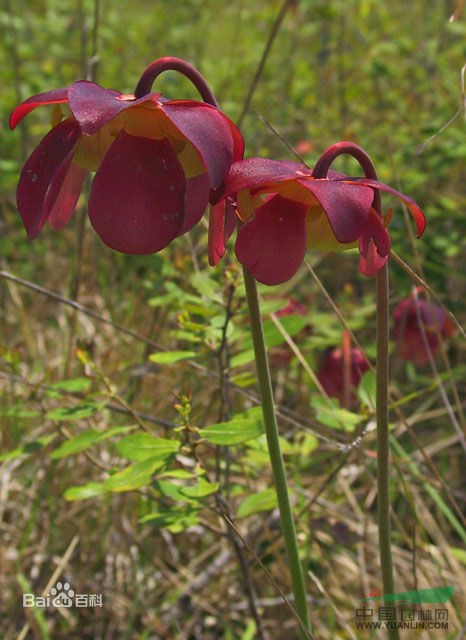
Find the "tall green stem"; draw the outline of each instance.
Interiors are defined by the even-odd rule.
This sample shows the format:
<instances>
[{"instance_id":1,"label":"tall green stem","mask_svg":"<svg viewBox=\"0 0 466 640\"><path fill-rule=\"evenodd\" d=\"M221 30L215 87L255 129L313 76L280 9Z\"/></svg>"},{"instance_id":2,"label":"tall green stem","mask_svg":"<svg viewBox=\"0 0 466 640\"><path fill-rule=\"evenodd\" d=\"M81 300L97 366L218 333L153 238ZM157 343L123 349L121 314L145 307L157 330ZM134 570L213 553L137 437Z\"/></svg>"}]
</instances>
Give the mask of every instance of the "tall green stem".
<instances>
[{"instance_id":1,"label":"tall green stem","mask_svg":"<svg viewBox=\"0 0 466 640\"><path fill-rule=\"evenodd\" d=\"M377 331L377 367L376 390L377 450L377 482L378 496L377 500L379 543L379 549L383 589L384 594L393 594L395 590L394 584L391 548L389 475L389 438L388 403L389 359L388 353L389 339L389 287L388 264L386 264L376 273ZM370 157L362 148L351 142L340 142L328 148L322 155L314 167L313 176L317 178L325 178L331 164L339 155L348 154L354 157L360 164L366 176L371 179L377 180L377 173ZM382 217L382 209L380 192L375 190L373 205L378 214ZM399 634L397 628L388 628L388 636L390 640L399 640Z\"/></svg>"},{"instance_id":2,"label":"tall green stem","mask_svg":"<svg viewBox=\"0 0 466 640\"><path fill-rule=\"evenodd\" d=\"M383 594L393 594L395 590L394 583L391 547L390 506L389 475L389 435L388 400L389 358L388 354L389 332L389 280L388 265L387 262L376 274L377 331L377 371L376 394L377 444L377 496L379 545L383 590ZM399 640L398 630L389 628L388 633L390 640Z\"/></svg>"},{"instance_id":3,"label":"tall green stem","mask_svg":"<svg viewBox=\"0 0 466 640\"><path fill-rule=\"evenodd\" d=\"M301 621L299 636L302 640L311 637L309 632L310 626L307 604L305 584L302 566L299 557L295 526L289 497L284 465L280 447L271 381L261 320L256 282L245 267L243 270L255 357L265 430L280 514L283 533L290 571L296 611Z\"/></svg>"}]
</instances>

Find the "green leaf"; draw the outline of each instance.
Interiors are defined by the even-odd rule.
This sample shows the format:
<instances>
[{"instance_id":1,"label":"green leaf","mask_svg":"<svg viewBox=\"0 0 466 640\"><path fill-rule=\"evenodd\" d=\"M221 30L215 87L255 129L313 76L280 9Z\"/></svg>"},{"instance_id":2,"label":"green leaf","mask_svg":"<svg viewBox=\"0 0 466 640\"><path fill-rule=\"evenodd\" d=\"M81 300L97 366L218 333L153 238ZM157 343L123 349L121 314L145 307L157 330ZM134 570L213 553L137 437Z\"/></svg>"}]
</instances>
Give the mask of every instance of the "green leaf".
<instances>
[{"instance_id":1,"label":"green leaf","mask_svg":"<svg viewBox=\"0 0 466 640\"><path fill-rule=\"evenodd\" d=\"M292 315L280 317L279 320L285 332L291 337L295 336L305 327L309 320L304 316L293 314ZM271 347L278 346L286 342L286 341L282 334L274 322L271 319L264 321L263 326L264 336L267 348L270 349ZM251 349L253 348L252 337L247 335L242 345L244 350Z\"/></svg>"},{"instance_id":2,"label":"green leaf","mask_svg":"<svg viewBox=\"0 0 466 640\"><path fill-rule=\"evenodd\" d=\"M277 506L277 499L275 490L272 488L268 488L245 498L239 506L237 512L237 517L240 518L246 517L252 514L264 511L269 511L273 509Z\"/></svg>"},{"instance_id":3,"label":"green leaf","mask_svg":"<svg viewBox=\"0 0 466 640\"><path fill-rule=\"evenodd\" d=\"M196 272L190 279L192 285L198 292L200 294L211 300L222 303L222 298L219 292L219 286L217 282L204 272Z\"/></svg>"},{"instance_id":4,"label":"green leaf","mask_svg":"<svg viewBox=\"0 0 466 640\"><path fill-rule=\"evenodd\" d=\"M232 445L239 444L258 437L263 433L263 426L261 418L235 418L230 421L216 424L199 430L200 436L212 444L223 445Z\"/></svg>"},{"instance_id":5,"label":"green leaf","mask_svg":"<svg viewBox=\"0 0 466 640\"><path fill-rule=\"evenodd\" d=\"M69 488L64 492L64 496L66 500L70 501L74 501L87 499L96 497L101 495L105 493L105 489L102 483L91 482L84 485L77 486L73 486Z\"/></svg>"},{"instance_id":6,"label":"green leaf","mask_svg":"<svg viewBox=\"0 0 466 640\"><path fill-rule=\"evenodd\" d=\"M185 493L184 492L187 487L181 484L175 483L168 480L158 480L154 483L154 487L160 491L163 495L170 498L176 502L185 502L197 504L197 497L192 497Z\"/></svg>"},{"instance_id":7,"label":"green leaf","mask_svg":"<svg viewBox=\"0 0 466 640\"><path fill-rule=\"evenodd\" d=\"M15 459L24 455L30 455L36 452L44 447L56 437L55 434L41 437L36 440L32 441L14 449L1 455L0 456L0 462L7 460Z\"/></svg>"},{"instance_id":8,"label":"green leaf","mask_svg":"<svg viewBox=\"0 0 466 640\"><path fill-rule=\"evenodd\" d=\"M193 479L199 476L195 472L191 472L184 469L170 469L172 470L167 470L160 473L159 477L163 478L168 477L166 478L187 479Z\"/></svg>"},{"instance_id":9,"label":"green leaf","mask_svg":"<svg viewBox=\"0 0 466 640\"><path fill-rule=\"evenodd\" d=\"M117 472L103 482L104 489L116 492L131 491L147 485L151 483L154 472L164 466L165 459L158 457L146 459L129 466L122 470Z\"/></svg>"},{"instance_id":10,"label":"green leaf","mask_svg":"<svg viewBox=\"0 0 466 640\"><path fill-rule=\"evenodd\" d=\"M104 408L106 402L94 402L86 401L73 406L65 407L59 407L48 412L46 417L52 420L61 421L75 421L90 417Z\"/></svg>"},{"instance_id":11,"label":"green leaf","mask_svg":"<svg viewBox=\"0 0 466 640\"><path fill-rule=\"evenodd\" d=\"M374 372L370 371L366 371L363 375L358 386L357 390L357 394L360 401L372 410L375 410L376 404L376 377Z\"/></svg>"},{"instance_id":12,"label":"green leaf","mask_svg":"<svg viewBox=\"0 0 466 640\"><path fill-rule=\"evenodd\" d=\"M466 550L461 548L455 547L450 547L449 549L453 556L464 564L466 565Z\"/></svg>"},{"instance_id":13,"label":"green leaf","mask_svg":"<svg viewBox=\"0 0 466 640\"><path fill-rule=\"evenodd\" d=\"M245 388L251 386L255 384L257 380L256 375L251 372L246 371L238 374L230 378L231 383L241 388Z\"/></svg>"},{"instance_id":14,"label":"green leaf","mask_svg":"<svg viewBox=\"0 0 466 640\"><path fill-rule=\"evenodd\" d=\"M134 462L142 461L151 458L158 458L162 460L167 460L179 450L179 441L162 438L154 437L147 433L139 433L123 438L115 444L117 451L123 456Z\"/></svg>"},{"instance_id":15,"label":"green leaf","mask_svg":"<svg viewBox=\"0 0 466 640\"><path fill-rule=\"evenodd\" d=\"M230 365L232 369L242 366L251 362L254 360L254 353L253 349L246 349L237 354L231 358L231 362Z\"/></svg>"},{"instance_id":16,"label":"green leaf","mask_svg":"<svg viewBox=\"0 0 466 640\"><path fill-rule=\"evenodd\" d=\"M346 409L339 407L338 401L332 398L328 399L320 397L314 397L311 401L311 405L316 412L317 420L322 424L332 428L343 430L349 432L353 432L358 424L365 419L362 415L356 414Z\"/></svg>"},{"instance_id":17,"label":"green leaf","mask_svg":"<svg viewBox=\"0 0 466 640\"><path fill-rule=\"evenodd\" d=\"M90 429L82 432L76 436L66 441L51 453L51 459L59 459L76 454L96 444L117 434L125 432L134 428L130 426L125 427L114 427L102 432L94 429Z\"/></svg>"},{"instance_id":18,"label":"green leaf","mask_svg":"<svg viewBox=\"0 0 466 640\"><path fill-rule=\"evenodd\" d=\"M188 359L196 358L197 353L193 351L168 351L166 352L160 352L150 355L149 358L152 362L159 364L171 364Z\"/></svg>"},{"instance_id":19,"label":"green leaf","mask_svg":"<svg viewBox=\"0 0 466 640\"><path fill-rule=\"evenodd\" d=\"M243 635L241 636L241 640L254 640L256 637L257 626L254 620L250 620L247 625L246 629L244 631Z\"/></svg>"},{"instance_id":20,"label":"green leaf","mask_svg":"<svg viewBox=\"0 0 466 640\"><path fill-rule=\"evenodd\" d=\"M205 497L214 493L218 491L219 486L219 482L211 483L204 479L205 478L200 477L197 484L195 486L182 488L181 493L186 496L190 498L200 498Z\"/></svg>"},{"instance_id":21,"label":"green leaf","mask_svg":"<svg viewBox=\"0 0 466 640\"><path fill-rule=\"evenodd\" d=\"M0 417L19 419L28 419L38 417L42 415L40 411L32 410L28 410L23 408L23 403L8 407L0 409Z\"/></svg>"},{"instance_id":22,"label":"green leaf","mask_svg":"<svg viewBox=\"0 0 466 640\"><path fill-rule=\"evenodd\" d=\"M162 510L150 513L142 517L139 521L141 523L148 523L158 528L165 528L174 533L178 533L198 524L199 518L199 509L189 507L181 510L178 505L174 510Z\"/></svg>"},{"instance_id":23,"label":"green leaf","mask_svg":"<svg viewBox=\"0 0 466 640\"><path fill-rule=\"evenodd\" d=\"M92 384L92 379L85 377L77 377L72 379L59 381L49 385L49 389L57 390L72 393L80 393L87 392L90 388Z\"/></svg>"},{"instance_id":24,"label":"green leaf","mask_svg":"<svg viewBox=\"0 0 466 640\"><path fill-rule=\"evenodd\" d=\"M297 443L299 448L299 454L304 458L308 457L312 452L318 448L319 442L317 438L314 434L310 433L304 433L301 442Z\"/></svg>"}]
</instances>

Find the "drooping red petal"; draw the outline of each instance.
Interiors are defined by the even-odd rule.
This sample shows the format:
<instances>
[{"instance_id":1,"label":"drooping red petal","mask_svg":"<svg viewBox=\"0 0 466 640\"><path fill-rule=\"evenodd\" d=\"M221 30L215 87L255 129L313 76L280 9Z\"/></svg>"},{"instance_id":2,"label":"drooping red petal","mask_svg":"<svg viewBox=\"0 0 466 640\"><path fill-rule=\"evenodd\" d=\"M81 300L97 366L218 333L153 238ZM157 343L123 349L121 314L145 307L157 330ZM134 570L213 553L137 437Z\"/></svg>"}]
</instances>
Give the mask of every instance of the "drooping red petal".
<instances>
[{"instance_id":1,"label":"drooping red petal","mask_svg":"<svg viewBox=\"0 0 466 640\"><path fill-rule=\"evenodd\" d=\"M60 180L64 180L65 176L78 142L80 134L79 125L73 120L69 119L60 123L45 136L27 160L22 170L17 191L17 203L18 209L29 237L34 239L40 231L48 216L54 200L50 197L48 208L45 202L48 191L55 179L55 175L58 174L54 189L57 195L61 187Z\"/></svg>"},{"instance_id":2,"label":"drooping red petal","mask_svg":"<svg viewBox=\"0 0 466 640\"><path fill-rule=\"evenodd\" d=\"M67 225L73 214L78 200L87 171L78 165L71 163L62 182L58 192L53 199L48 218L48 222L53 229L58 230L63 228ZM48 208L51 199L52 185L46 196L46 208Z\"/></svg>"},{"instance_id":3,"label":"drooping red petal","mask_svg":"<svg viewBox=\"0 0 466 640\"><path fill-rule=\"evenodd\" d=\"M345 178L344 180L353 184L363 184L394 195L400 200L405 203L414 219L416 225L418 238L424 233L426 225L426 219L421 209L413 199L399 192L393 188L385 184L375 180L364 178Z\"/></svg>"},{"instance_id":4,"label":"drooping red petal","mask_svg":"<svg viewBox=\"0 0 466 640\"><path fill-rule=\"evenodd\" d=\"M104 158L94 178L89 204L89 214L92 225L105 244L110 247L124 253L135 254L147 254L159 251L178 235L184 221L184 203L183 196L186 186L185 177L174 151L166 139L158 140L132 136L122 130Z\"/></svg>"},{"instance_id":5,"label":"drooping red petal","mask_svg":"<svg viewBox=\"0 0 466 640\"><path fill-rule=\"evenodd\" d=\"M336 181L332 179L300 179L296 181L311 192L319 202L324 210L337 240L342 243L351 243L358 239L363 228L368 218L374 195L373 190L368 187Z\"/></svg>"},{"instance_id":6,"label":"drooping red petal","mask_svg":"<svg viewBox=\"0 0 466 640\"><path fill-rule=\"evenodd\" d=\"M126 101L117 99L121 94L116 91L104 88L92 82L85 80L74 82L70 87L68 93L68 97L71 110L76 119L79 123L83 133L89 135L96 133L100 128L106 124L122 111L126 109L130 103Z\"/></svg>"},{"instance_id":7,"label":"drooping red petal","mask_svg":"<svg viewBox=\"0 0 466 640\"><path fill-rule=\"evenodd\" d=\"M375 274L387 262L390 251L390 237L381 220L379 221L376 213L371 211L359 240L359 247L361 256L359 266L360 272L369 277Z\"/></svg>"},{"instance_id":8,"label":"drooping red petal","mask_svg":"<svg viewBox=\"0 0 466 640\"><path fill-rule=\"evenodd\" d=\"M249 158L232 164L226 180L226 190L224 195L228 196L242 190L255 188L267 183L298 178L311 174L311 170L304 165L291 161L286 161L274 160L263 158Z\"/></svg>"},{"instance_id":9,"label":"drooping red petal","mask_svg":"<svg viewBox=\"0 0 466 640\"><path fill-rule=\"evenodd\" d=\"M232 130L233 124L221 111L210 105L194 101L180 100L166 102L160 105L160 108L177 128L196 148L206 168L213 189L218 188L224 181L234 158L243 153L242 138L238 131L233 139ZM241 140L241 149L237 148Z\"/></svg>"},{"instance_id":10,"label":"drooping red petal","mask_svg":"<svg viewBox=\"0 0 466 640\"><path fill-rule=\"evenodd\" d=\"M373 240L369 239L362 249L362 237L360 240L360 254L359 269L362 274L371 277L384 266L388 259L388 256L382 257L378 254L377 249Z\"/></svg>"},{"instance_id":11,"label":"drooping red petal","mask_svg":"<svg viewBox=\"0 0 466 640\"><path fill-rule=\"evenodd\" d=\"M21 120L30 112L40 106L50 104L63 103L67 102L68 96L68 91L69 87L65 87L34 95L29 98L16 107L10 115L9 124L10 128L14 129Z\"/></svg>"},{"instance_id":12,"label":"drooping red petal","mask_svg":"<svg viewBox=\"0 0 466 640\"><path fill-rule=\"evenodd\" d=\"M208 254L210 266L215 266L223 256L226 250L225 243L225 216L226 200L223 200L214 205L210 205L209 212Z\"/></svg>"},{"instance_id":13,"label":"drooping red petal","mask_svg":"<svg viewBox=\"0 0 466 640\"><path fill-rule=\"evenodd\" d=\"M210 205L209 216L208 253L210 266L215 266L225 253L226 247L226 243L235 229L238 218L237 218L234 205L229 198L214 205Z\"/></svg>"},{"instance_id":14,"label":"drooping red petal","mask_svg":"<svg viewBox=\"0 0 466 640\"><path fill-rule=\"evenodd\" d=\"M305 227L306 207L300 204L279 196L275 196L269 200L257 210L253 218L244 224L239 230L236 242L235 249L238 260L245 265L252 275L259 281L265 284L272 285L284 282L293 276L298 269L305 255L307 242Z\"/></svg>"},{"instance_id":15,"label":"drooping red petal","mask_svg":"<svg viewBox=\"0 0 466 640\"><path fill-rule=\"evenodd\" d=\"M184 222L177 235L181 235L192 228L199 221L206 210L208 203L210 187L209 179L206 173L204 173L186 180L186 187L184 199Z\"/></svg>"}]
</instances>

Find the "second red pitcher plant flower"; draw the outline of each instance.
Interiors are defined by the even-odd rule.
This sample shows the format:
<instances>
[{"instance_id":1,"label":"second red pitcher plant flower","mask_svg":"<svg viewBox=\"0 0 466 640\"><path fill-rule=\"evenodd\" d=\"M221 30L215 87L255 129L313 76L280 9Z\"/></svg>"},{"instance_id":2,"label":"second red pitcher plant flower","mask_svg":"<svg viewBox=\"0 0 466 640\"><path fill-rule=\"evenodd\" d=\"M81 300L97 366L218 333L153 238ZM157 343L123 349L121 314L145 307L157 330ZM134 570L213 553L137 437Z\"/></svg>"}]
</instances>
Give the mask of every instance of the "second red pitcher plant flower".
<instances>
[{"instance_id":1,"label":"second red pitcher plant flower","mask_svg":"<svg viewBox=\"0 0 466 640\"><path fill-rule=\"evenodd\" d=\"M303 164L291 161L280 161L258 158L253 158L233 163L226 182L225 197L235 197L237 214L242 223L239 229L235 247L237 257L257 280L265 284L274 285L288 280L298 269L308 248L326 251L340 251L359 244L361 273L371 276L387 262L390 250L390 238L386 227L390 217L381 218L373 206L375 194L379 191L391 193L406 204L416 223L418 236L424 232L425 219L421 210L413 200L381 182L367 178L355 178L331 171L321 176ZM215 216L211 219L214 227L211 231L211 262L215 263L224 251L225 234L220 226L229 227Z\"/></svg>"},{"instance_id":2,"label":"second red pitcher plant flower","mask_svg":"<svg viewBox=\"0 0 466 640\"><path fill-rule=\"evenodd\" d=\"M159 93L147 93L138 97L107 89L88 81L78 81L67 87L32 96L17 107L11 114L10 125L13 129L29 112L42 105L54 105L51 130L38 145L24 165L17 190L17 205L29 237L35 238L47 221L55 230L64 227L72 217L87 171L95 172L89 203L89 215L92 225L105 244L114 249L128 254L147 254L159 251L175 238L192 228L202 216L207 206L211 190L221 187L233 161L241 159L243 152L243 139L237 128L220 110L209 104L192 100L168 100Z\"/></svg>"}]
</instances>

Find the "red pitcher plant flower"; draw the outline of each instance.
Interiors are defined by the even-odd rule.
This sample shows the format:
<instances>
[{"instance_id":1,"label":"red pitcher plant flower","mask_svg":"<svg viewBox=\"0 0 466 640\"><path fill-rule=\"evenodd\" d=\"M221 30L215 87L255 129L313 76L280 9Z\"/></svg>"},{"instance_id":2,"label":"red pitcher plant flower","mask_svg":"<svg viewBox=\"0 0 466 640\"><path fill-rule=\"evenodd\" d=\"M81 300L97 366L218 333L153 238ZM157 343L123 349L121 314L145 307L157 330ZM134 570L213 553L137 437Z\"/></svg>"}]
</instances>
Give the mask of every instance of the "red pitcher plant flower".
<instances>
[{"instance_id":1,"label":"red pitcher plant flower","mask_svg":"<svg viewBox=\"0 0 466 640\"><path fill-rule=\"evenodd\" d=\"M447 313L438 305L431 303L412 294L407 298L402 299L393 311L394 323L394 337L397 349L396 354L399 359L405 361L410 361L417 365L423 365L429 362L428 348L433 355L440 347L440 339L449 337L454 331L454 326ZM422 293L422 287L417 287L417 294Z\"/></svg>"},{"instance_id":2,"label":"red pitcher plant flower","mask_svg":"<svg viewBox=\"0 0 466 640\"><path fill-rule=\"evenodd\" d=\"M226 181L226 189L223 197L236 199L236 213L241 222L235 246L237 258L259 282L270 285L282 283L292 277L299 267L308 248L324 251L340 251L360 244L360 271L370 277L386 263L390 251L390 239L387 227L391 215L381 217L373 207L375 193L382 191L390 193L406 204L416 223L418 236L424 232L425 219L421 210L413 200L377 180L366 178L353 178L330 170L322 176L299 162L251 158L233 163ZM218 218L214 217L212 221L210 262L215 263L224 252L224 246L228 233L224 233ZM223 223L228 232L232 225Z\"/></svg>"},{"instance_id":3,"label":"red pitcher plant flower","mask_svg":"<svg viewBox=\"0 0 466 640\"><path fill-rule=\"evenodd\" d=\"M20 178L17 193L17 205L29 237L34 239L47 221L53 229L62 229L72 217L87 171L95 172L89 202L89 216L93 227L106 245L121 252L132 254L147 254L157 252L197 223L206 209L211 191L221 186L233 161L241 159L243 152L243 139L235 125L215 106L192 100L168 100L159 93L150 93L146 76L144 93L140 83L134 95L127 95L85 80L77 81L67 87L34 95L15 108L10 117L10 125L12 129L32 110L45 105L53 105L52 129L42 140L25 163ZM180 71L186 74L187 67L199 74L184 61L178 61ZM153 80L156 74L151 72L157 61L149 68ZM161 70L175 67L166 64ZM178 60L167 58L161 62Z\"/></svg>"}]
</instances>

